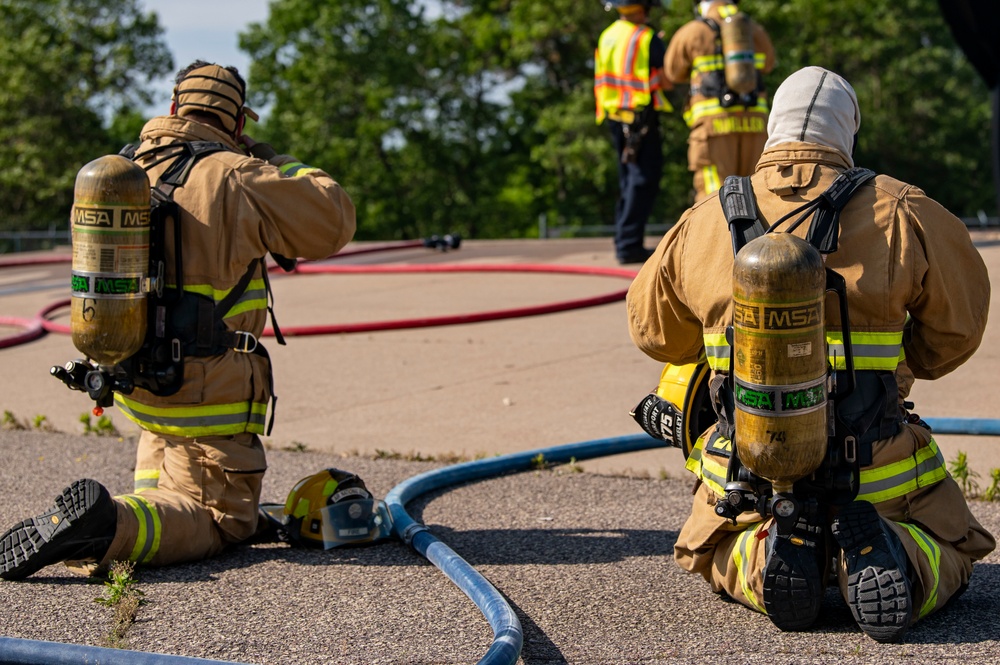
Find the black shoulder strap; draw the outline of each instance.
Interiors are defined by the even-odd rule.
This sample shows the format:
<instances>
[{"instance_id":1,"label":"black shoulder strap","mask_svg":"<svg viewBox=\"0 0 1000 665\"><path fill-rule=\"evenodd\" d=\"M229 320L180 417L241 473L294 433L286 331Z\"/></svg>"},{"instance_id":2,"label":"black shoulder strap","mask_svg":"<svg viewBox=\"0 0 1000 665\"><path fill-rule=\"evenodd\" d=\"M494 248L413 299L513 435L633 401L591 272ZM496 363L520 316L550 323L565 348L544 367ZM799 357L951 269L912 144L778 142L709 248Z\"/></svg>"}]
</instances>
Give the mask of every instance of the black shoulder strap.
<instances>
[{"instance_id":1,"label":"black shoulder strap","mask_svg":"<svg viewBox=\"0 0 1000 665\"><path fill-rule=\"evenodd\" d=\"M729 176L725 179L720 198L732 238L734 257L738 254L740 249L752 240L763 235L765 230L761 222L749 176Z\"/></svg>"},{"instance_id":2,"label":"black shoulder strap","mask_svg":"<svg viewBox=\"0 0 1000 665\"><path fill-rule=\"evenodd\" d=\"M717 38L720 38L721 32L719 24L713 19L702 16L699 16L695 19L702 22L709 26L715 33Z\"/></svg>"},{"instance_id":3,"label":"black shoulder strap","mask_svg":"<svg viewBox=\"0 0 1000 665\"><path fill-rule=\"evenodd\" d=\"M860 186L872 179L876 174L868 168L853 167L840 174L833 183L821 196L808 232L806 239L823 254L828 254L836 251L838 246L839 226L840 213Z\"/></svg>"}]
</instances>

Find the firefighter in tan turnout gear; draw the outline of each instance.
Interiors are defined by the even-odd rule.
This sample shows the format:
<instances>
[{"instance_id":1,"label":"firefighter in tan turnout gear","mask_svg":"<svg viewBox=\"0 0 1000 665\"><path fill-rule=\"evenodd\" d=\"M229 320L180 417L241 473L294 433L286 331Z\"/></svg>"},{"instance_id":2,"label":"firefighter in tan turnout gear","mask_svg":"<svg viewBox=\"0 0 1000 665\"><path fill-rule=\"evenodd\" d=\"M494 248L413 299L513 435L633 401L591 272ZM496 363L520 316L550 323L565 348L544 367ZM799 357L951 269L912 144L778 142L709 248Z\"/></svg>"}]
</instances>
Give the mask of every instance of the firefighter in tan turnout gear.
<instances>
[{"instance_id":1,"label":"firefighter in tan turnout gear","mask_svg":"<svg viewBox=\"0 0 1000 665\"><path fill-rule=\"evenodd\" d=\"M727 176L751 174L765 142L768 102L762 78L773 70L776 59L774 47L765 29L739 9L738 0L694 1L697 18L685 24L673 35L668 45L664 65L665 74L675 84L690 83L690 96L684 111L684 119L690 130L688 142L688 168L693 174L694 202L700 201L719 189Z\"/></svg>"},{"instance_id":2,"label":"firefighter in tan turnout gear","mask_svg":"<svg viewBox=\"0 0 1000 665\"><path fill-rule=\"evenodd\" d=\"M990 287L986 268L963 223L915 186L853 166L852 151L861 120L855 92L844 78L816 66L793 73L775 92L766 147L751 178L729 178L721 193L692 206L666 235L628 290L627 307L631 339L651 358L677 366L705 361L713 371L710 386L718 421L700 436L687 456L686 467L698 477L692 511L675 543L675 559L683 569L703 576L715 590L765 614L782 630L805 630L817 619L826 584L837 583L860 628L878 642L898 641L912 623L935 612L966 589L975 563L995 549L995 539L974 518L930 431L905 400L915 379L935 380L967 362L979 345L986 326ZM742 288L771 281L770 261L778 265L788 256L767 257L760 247L789 246L834 283L839 274L846 308L819 283L820 302L806 309L799 307L798 280L774 292L757 294L768 318L785 322L770 329L742 299ZM813 411L827 400L835 419L820 418L821 459L787 478L748 471L770 451L774 465L798 452L786 445L784 418ZM776 386L767 376L771 353L775 371L817 352L830 369L827 383ZM769 422L762 452L748 452L740 444L756 436L745 424L747 415ZM789 337L796 325L819 333L818 343ZM782 316L798 307L822 318ZM756 327L756 337L744 343L739 328ZM748 380L739 374L763 366L760 376ZM778 342L769 351L758 345L769 336ZM765 477L775 476L770 502ZM750 281L742 270L749 262L754 268ZM818 197L836 183L828 201ZM777 394L808 399L770 399Z\"/></svg>"},{"instance_id":3,"label":"firefighter in tan turnout gear","mask_svg":"<svg viewBox=\"0 0 1000 665\"><path fill-rule=\"evenodd\" d=\"M157 566L207 558L254 535L258 527L258 506L266 461L259 435L266 433L269 402L273 411L272 370L260 339L270 307L265 258L268 253L283 257L324 258L346 246L355 232L355 209L348 195L329 174L276 151L244 134L246 85L236 69L198 61L178 73L170 115L153 118L144 126L133 158L147 173L150 185L166 182L168 170L186 155L199 154L172 192L177 208L179 235L168 225L166 233L166 289L179 297L166 326L177 333L172 343L183 358L183 382L164 391L148 381L127 394L114 393L115 405L141 428L134 493L114 497L94 479L79 480L65 489L48 512L19 523L0 538L0 578L19 580L50 564L69 560L93 571L119 559Z\"/></svg>"}]
</instances>

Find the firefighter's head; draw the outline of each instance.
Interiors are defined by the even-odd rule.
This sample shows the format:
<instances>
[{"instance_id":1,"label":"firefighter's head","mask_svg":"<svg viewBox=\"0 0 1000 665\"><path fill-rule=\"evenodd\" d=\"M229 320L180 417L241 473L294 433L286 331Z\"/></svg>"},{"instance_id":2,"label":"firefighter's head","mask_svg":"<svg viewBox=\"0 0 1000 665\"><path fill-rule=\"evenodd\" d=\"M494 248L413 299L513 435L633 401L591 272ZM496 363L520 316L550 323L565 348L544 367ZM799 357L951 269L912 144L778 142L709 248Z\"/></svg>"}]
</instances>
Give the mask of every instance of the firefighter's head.
<instances>
[{"instance_id":1,"label":"firefighter's head","mask_svg":"<svg viewBox=\"0 0 1000 665\"><path fill-rule=\"evenodd\" d=\"M242 133L246 116L257 121L257 115L249 108L245 106L246 96L246 83L235 67L224 67L198 60L179 72L175 80L171 110L172 114L197 120L215 126L236 138Z\"/></svg>"},{"instance_id":2,"label":"firefighter's head","mask_svg":"<svg viewBox=\"0 0 1000 665\"><path fill-rule=\"evenodd\" d=\"M847 80L835 73L820 67L810 66L796 71L783 81L774 94L767 126L768 134L765 149L785 142L802 142L815 143L836 149L844 155L853 167L852 155L861 120L860 110L855 92Z\"/></svg>"},{"instance_id":3,"label":"firefighter's head","mask_svg":"<svg viewBox=\"0 0 1000 665\"><path fill-rule=\"evenodd\" d=\"M610 11L614 9L624 18L647 16L652 8L657 5L661 6L665 9L669 9L672 4L672 0L660 0L657 2L653 0L642 0L637 2L636 0L607 0L604 5L606 11Z\"/></svg>"},{"instance_id":4,"label":"firefighter's head","mask_svg":"<svg viewBox=\"0 0 1000 665\"><path fill-rule=\"evenodd\" d=\"M693 0L693 6L695 14L699 16L706 16L710 7L713 5L730 4L738 5L740 0Z\"/></svg>"}]
</instances>

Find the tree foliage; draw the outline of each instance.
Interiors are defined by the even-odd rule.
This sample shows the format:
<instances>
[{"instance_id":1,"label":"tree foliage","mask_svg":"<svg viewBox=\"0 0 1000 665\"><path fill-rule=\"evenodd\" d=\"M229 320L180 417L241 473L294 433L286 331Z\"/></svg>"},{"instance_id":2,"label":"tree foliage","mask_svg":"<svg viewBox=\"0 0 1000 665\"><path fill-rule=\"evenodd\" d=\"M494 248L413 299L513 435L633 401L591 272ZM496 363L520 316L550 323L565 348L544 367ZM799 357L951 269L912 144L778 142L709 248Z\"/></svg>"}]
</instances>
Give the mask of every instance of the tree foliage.
<instances>
[{"instance_id":1,"label":"tree foliage","mask_svg":"<svg viewBox=\"0 0 1000 665\"><path fill-rule=\"evenodd\" d=\"M617 193L615 163L607 132L593 122L593 51L598 33L615 18L599 2L506 0L475 0L417 3L401 0L318 2L277 0L266 25L255 25L242 36L241 46L252 55L251 84L274 110L264 130L273 141L293 146L303 158L330 169L359 203L360 238L406 238L450 230L481 237L533 235L541 215L555 226L610 225ZM982 137L989 120L988 93L953 41L934 0L755 0L742 6L769 29L779 53L779 69L767 81L772 90L792 71L812 63L843 74L857 88L864 124L856 156L859 163L919 185L959 214L971 215L992 201L988 146ZM686 129L677 112L663 122L667 168L653 221L673 221L690 203L690 175L686 169ZM678 2L669 14L656 10L651 22L668 36L691 17L690 4Z\"/></svg>"},{"instance_id":2,"label":"tree foliage","mask_svg":"<svg viewBox=\"0 0 1000 665\"><path fill-rule=\"evenodd\" d=\"M119 150L108 130L113 119L135 113L134 109L152 101L148 81L170 71L173 65L155 16L142 14L136 0L0 0L0 68L5 82L0 99L0 132L6 151L4 168L0 170L0 230L26 229L68 219L75 175L79 168L99 155Z\"/></svg>"},{"instance_id":3,"label":"tree foliage","mask_svg":"<svg viewBox=\"0 0 1000 665\"><path fill-rule=\"evenodd\" d=\"M250 26L240 36L240 47L252 57L249 79L251 103L267 110L266 123L251 130L280 149L329 170L345 187L359 208L359 239L402 239L456 231L468 237L528 237L536 234L541 216L552 226L610 225L618 192L614 154L607 131L594 122L593 53L598 34L616 17L599 3L570 0L272 0L268 21ZM772 91L797 68L815 63L844 75L856 88L862 110L862 127L856 153L858 163L918 185L957 214L968 217L993 206L988 134L990 115L988 91L957 46L934 0L746 0L740 6L768 29L778 51L778 69L766 79ZM0 126L9 154L0 189L5 211L0 228L27 228L66 218L75 174L82 164L132 138L142 120L136 109L149 100L149 82L173 69L155 15L142 15L135 0L0 0L0 68L7 78L0 102ZM672 222L690 203L691 178L686 169L686 129L678 111L662 120L666 170L652 222ZM651 24L668 37L692 16L690 3L678 1L669 12L654 9Z\"/></svg>"}]
</instances>

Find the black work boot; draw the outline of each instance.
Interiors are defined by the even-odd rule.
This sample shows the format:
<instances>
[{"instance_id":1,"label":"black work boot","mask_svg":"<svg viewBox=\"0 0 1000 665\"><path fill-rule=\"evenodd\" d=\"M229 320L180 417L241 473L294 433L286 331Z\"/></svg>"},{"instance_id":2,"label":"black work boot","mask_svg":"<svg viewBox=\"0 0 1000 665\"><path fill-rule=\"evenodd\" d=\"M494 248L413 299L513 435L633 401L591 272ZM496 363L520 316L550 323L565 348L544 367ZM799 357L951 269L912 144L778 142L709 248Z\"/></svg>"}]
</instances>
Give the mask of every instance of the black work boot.
<instances>
[{"instance_id":1,"label":"black work boot","mask_svg":"<svg viewBox=\"0 0 1000 665\"><path fill-rule=\"evenodd\" d=\"M767 616L775 626L784 631L800 631L809 628L818 617L825 590L827 547L824 527L820 523L813 512L799 516L790 529L779 529L778 524L771 524L767 538L767 555L763 573L763 599Z\"/></svg>"},{"instance_id":2,"label":"black work boot","mask_svg":"<svg viewBox=\"0 0 1000 665\"><path fill-rule=\"evenodd\" d=\"M108 490L94 480L82 479L71 484L55 499L54 506L36 517L27 519L17 524L0 537L0 578L8 580L21 580L46 566L67 560L101 559L106 554L115 534L117 525L117 508Z\"/></svg>"},{"instance_id":3,"label":"black work boot","mask_svg":"<svg viewBox=\"0 0 1000 665\"><path fill-rule=\"evenodd\" d=\"M908 561L900 540L885 524L872 504L865 501L857 501L845 507L835 519L832 525L833 535L844 552L848 578L848 604L857 623L865 633L878 642L895 642L902 638L912 620L912 593L908 573Z\"/></svg>"}]
</instances>

